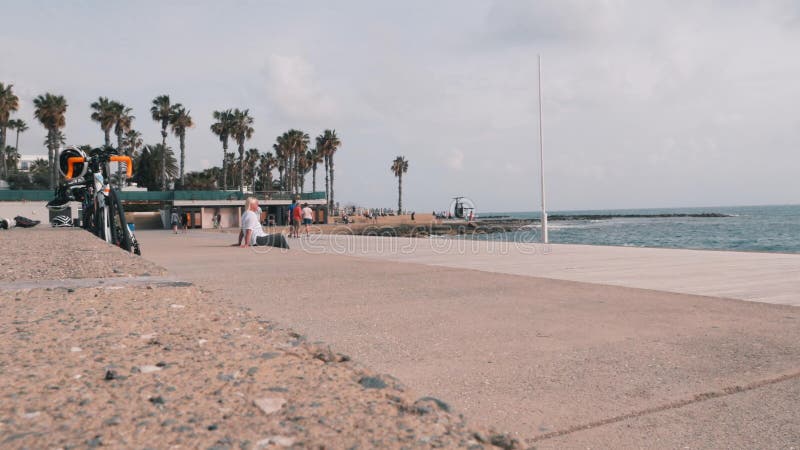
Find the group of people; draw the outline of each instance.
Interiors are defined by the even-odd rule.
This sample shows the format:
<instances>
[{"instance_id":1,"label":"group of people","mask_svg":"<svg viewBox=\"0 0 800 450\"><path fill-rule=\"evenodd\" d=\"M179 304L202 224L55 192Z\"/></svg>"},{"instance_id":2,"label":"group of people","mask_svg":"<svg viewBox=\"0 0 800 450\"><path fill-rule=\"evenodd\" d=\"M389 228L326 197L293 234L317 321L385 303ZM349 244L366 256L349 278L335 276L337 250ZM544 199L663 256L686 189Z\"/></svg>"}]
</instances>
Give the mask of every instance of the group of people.
<instances>
[{"instance_id":1,"label":"group of people","mask_svg":"<svg viewBox=\"0 0 800 450\"><path fill-rule=\"evenodd\" d=\"M172 229L174 234L178 234L179 227L182 232L186 233L188 227L188 223L189 219L188 217L189 213L180 214L176 208L173 208L171 211L170 220Z\"/></svg>"},{"instance_id":2,"label":"group of people","mask_svg":"<svg viewBox=\"0 0 800 450\"><path fill-rule=\"evenodd\" d=\"M304 203L301 205L294 199L288 209L287 213L290 225L290 230L289 237L300 238L300 229L301 223L305 228L305 233L307 237L309 234L309 228L313 221L313 210L309 207L308 203Z\"/></svg>"}]
</instances>

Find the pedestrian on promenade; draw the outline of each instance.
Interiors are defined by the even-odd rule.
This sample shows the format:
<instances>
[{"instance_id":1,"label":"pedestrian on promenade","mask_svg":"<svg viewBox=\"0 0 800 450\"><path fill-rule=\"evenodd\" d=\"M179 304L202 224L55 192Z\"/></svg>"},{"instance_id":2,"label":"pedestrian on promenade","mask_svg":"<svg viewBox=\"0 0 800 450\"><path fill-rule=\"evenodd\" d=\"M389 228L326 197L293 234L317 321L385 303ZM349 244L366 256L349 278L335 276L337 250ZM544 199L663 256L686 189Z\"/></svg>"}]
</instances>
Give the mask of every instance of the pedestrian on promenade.
<instances>
[{"instance_id":1,"label":"pedestrian on promenade","mask_svg":"<svg viewBox=\"0 0 800 450\"><path fill-rule=\"evenodd\" d=\"M305 226L305 231L307 238L309 235L309 227L312 223L313 219L313 210L309 207L308 203L304 203L302 211L302 219Z\"/></svg>"},{"instance_id":2,"label":"pedestrian on promenade","mask_svg":"<svg viewBox=\"0 0 800 450\"><path fill-rule=\"evenodd\" d=\"M300 227L302 220L303 214L303 210L299 204L294 207L292 211L292 228L295 239L300 237L299 233Z\"/></svg>"},{"instance_id":3,"label":"pedestrian on promenade","mask_svg":"<svg viewBox=\"0 0 800 450\"><path fill-rule=\"evenodd\" d=\"M170 220L172 229L174 234L178 234L178 226L180 219L180 218L178 214L177 209L173 208L171 212Z\"/></svg>"}]
</instances>

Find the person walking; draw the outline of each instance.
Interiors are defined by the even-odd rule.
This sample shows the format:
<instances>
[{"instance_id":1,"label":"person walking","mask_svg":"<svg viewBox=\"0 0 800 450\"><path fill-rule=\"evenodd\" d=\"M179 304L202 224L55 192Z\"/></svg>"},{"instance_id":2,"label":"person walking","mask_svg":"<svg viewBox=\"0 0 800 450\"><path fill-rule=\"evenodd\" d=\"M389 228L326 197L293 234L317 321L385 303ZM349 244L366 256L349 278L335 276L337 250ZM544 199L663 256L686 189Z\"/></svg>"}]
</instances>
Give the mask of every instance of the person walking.
<instances>
[{"instance_id":1,"label":"person walking","mask_svg":"<svg viewBox=\"0 0 800 450\"><path fill-rule=\"evenodd\" d=\"M304 203L302 211L302 220L305 227L305 233L308 238L309 235L309 227L313 221L313 210L309 207L308 203Z\"/></svg>"},{"instance_id":2,"label":"person walking","mask_svg":"<svg viewBox=\"0 0 800 450\"><path fill-rule=\"evenodd\" d=\"M180 218L178 214L177 209L173 208L171 212L170 220L172 229L174 234L178 234L178 227L180 219Z\"/></svg>"},{"instance_id":3,"label":"person walking","mask_svg":"<svg viewBox=\"0 0 800 450\"><path fill-rule=\"evenodd\" d=\"M302 209L299 204L294 207L292 211L292 227L295 239L300 237L299 232L302 219L303 213Z\"/></svg>"}]
</instances>

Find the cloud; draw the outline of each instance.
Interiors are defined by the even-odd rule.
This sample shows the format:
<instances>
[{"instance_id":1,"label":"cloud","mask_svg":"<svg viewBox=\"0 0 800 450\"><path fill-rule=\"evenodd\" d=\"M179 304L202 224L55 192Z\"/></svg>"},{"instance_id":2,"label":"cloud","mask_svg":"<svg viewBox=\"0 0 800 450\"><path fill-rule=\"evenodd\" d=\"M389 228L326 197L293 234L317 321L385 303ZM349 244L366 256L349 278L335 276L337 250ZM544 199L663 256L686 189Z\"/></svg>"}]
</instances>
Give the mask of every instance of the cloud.
<instances>
[{"instance_id":1,"label":"cloud","mask_svg":"<svg viewBox=\"0 0 800 450\"><path fill-rule=\"evenodd\" d=\"M299 56L289 56L273 54L266 59L262 72L264 79L263 87L273 108L277 110L278 114L293 119L323 119L333 117L337 114L336 103L331 94L321 87L317 79L314 66L307 60Z\"/></svg>"}]
</instances>

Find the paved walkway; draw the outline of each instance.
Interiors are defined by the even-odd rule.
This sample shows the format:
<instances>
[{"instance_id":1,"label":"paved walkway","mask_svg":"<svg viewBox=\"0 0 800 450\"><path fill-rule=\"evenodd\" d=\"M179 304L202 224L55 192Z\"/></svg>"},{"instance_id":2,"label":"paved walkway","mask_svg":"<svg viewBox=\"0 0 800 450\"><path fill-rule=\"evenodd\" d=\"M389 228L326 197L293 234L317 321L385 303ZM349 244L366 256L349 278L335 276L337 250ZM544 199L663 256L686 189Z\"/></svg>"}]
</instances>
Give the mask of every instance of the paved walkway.
<instances>
[{"instance_id":1,"label":"paved walkway","mask_svg":"<svg viewBox=\"0 0 800 450\"><path fill-rule=\"evenodd\" d=\"M736 257L760 259L771 267L790 266L778 279L793 273L794 256L746 254L725 260L727 253L555 246L546 254L540 251L525 255L463 255L441 251L433 241L395 252L376 247L393 241L373 238L324 238L301 250L298 239L291 240L292 250L261 249L257 251L229 247L236 235L198 232L181 235L147 231L139 233L145 257L165 266L172 276L194 282L212 295L253 308L257 312L306 334L310 340L321 339L373 369L397 376L415 392L440 398L473 420L511 431L536 448L787 448L800 442L800 426L795 412L800 392L800 309L793 306L733 300L593 283L621 283L646 282L651 273L661 276L649 286L681 286L684 272L700 288L720 270L747 272ZM590 283L538 278L558 263L594 279ZM501 265L511 257L526 263L525 276L484 270L513 271L514 264ZM444 265L477 264L483 259L481 271ZM365 251L336 247L347 242L364 247ZM661 264L661 271L647 272L647 264ZM661 254L672 261L655 263ZM587 264L592 259L604 269Z\"/></svg>"},{"instance_id":2,"label":"paved walkway","mask_svg":"<svg viewBox=\"0 0 800 450\"><path fill-rule=\"evenodd\" d=\"M556 244L549 245L518 243L481 242L438 238L422 239L323 235L300 241L301 245L309 251L357 256L390 261L407 262L501 273L629 287L800 306L800 254L787 254L620 247Z\"/></svg>"}]
</instances>

